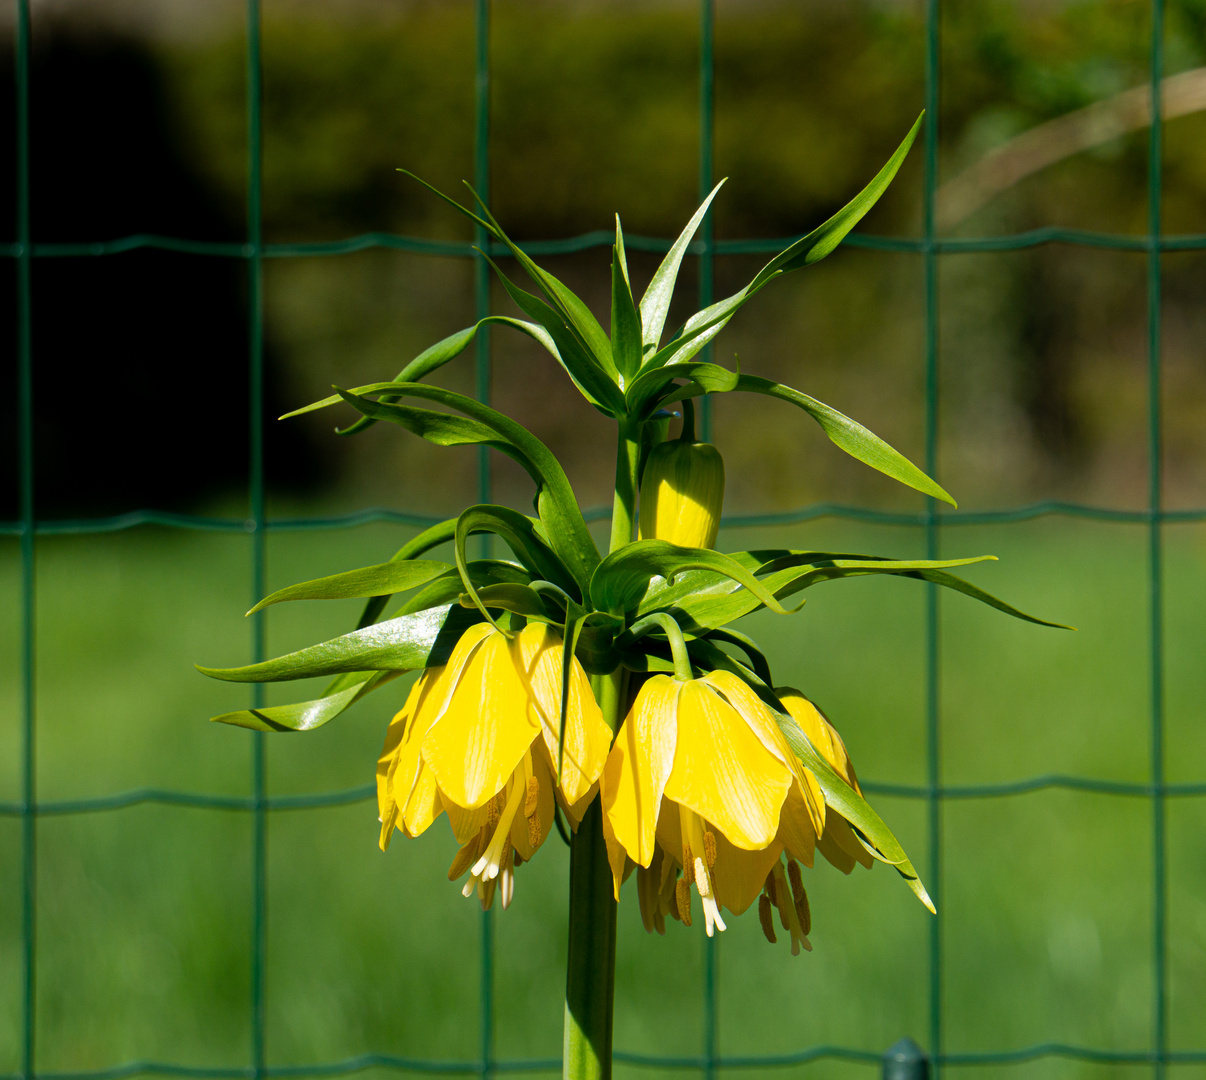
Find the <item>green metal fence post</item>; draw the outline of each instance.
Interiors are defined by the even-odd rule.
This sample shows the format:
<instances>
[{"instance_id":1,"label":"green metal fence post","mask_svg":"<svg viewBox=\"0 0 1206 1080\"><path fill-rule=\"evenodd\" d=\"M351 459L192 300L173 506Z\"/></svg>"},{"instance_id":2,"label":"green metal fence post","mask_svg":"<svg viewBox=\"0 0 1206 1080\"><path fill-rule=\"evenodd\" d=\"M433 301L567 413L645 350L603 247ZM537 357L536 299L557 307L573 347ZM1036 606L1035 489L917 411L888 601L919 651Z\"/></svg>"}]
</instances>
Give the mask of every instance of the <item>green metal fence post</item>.
<instances>
[{"instance_id":1,"label":"green metal fence post","mask_svg":"<svg viewBox=\"0 0 1206 1080\"><path fill-rule=\"evenodd\" d=\"M929 1061L921 1047L911 1038L903 1037L884 1054L882 1065L882 1080L929 1080L930 1073Z\"/></svg>"},{"instance_id":2,"label":"green metal fence post","mask_svg":"<svg viewBox=\"0 0 1206 1080\"><path fill-rule=\"evenodd\" d=\"M1164 0L1152 0L1150 68L1151 117L1148 152L1148 217L1147 262L1149 504L1149 606L1151 723L1150 738L1153 834L1153 913L1152 952L1154 992L1152 1041L1155 1060L1153 1074L1156 1080L1163 1080L1168 1050L1167 1011L1167 978L1166 815L1164 781L1163 622L1161 328L1162 256L1161 249L1162 215L1162 105Z\"/></svg>"},{"instance_id":3,"label":"green metal fence post","mask_svg":"<svg viewBox=\"0 0 1206 1080\"><path fill-rule=\"evenodd\" d=\"M929 925L929 1042L935 1057L934 1074L937 1079L943 1044L943 923L942 852L940 606L939 588L932 584L925 586L927 803L928 859L928 887L937 912ZM939 476L939 451L938 442L940 393L939 348L938 248L935 237L935 207L938 178L938 149L941 65L940 0L926 0L925 107L923 235L925 298L925 468L930 476ZM937 500L927 497L925 516L926 558L940 558L940 516Z\"/></svg>"},{"instance_id":4,"label":"green metal fence post","mask_svg":"<svg viewBox=\"0 0 1206 1080\"><path fill-rule=\"evenodd\" d=\"M247 0L247 143L248 165L247 206L247 247L249 327L249 496L251 516L246 524L251 535L251 590L253 604L265 595L266 557L264 446L262 167L262 65L260 0ZM252 732L252 953L250 997L252 1066L256 1078L266 1073L265 1019L267 948L267 857L266 746L263 732ZM253 663L266 657L266 612L253 615L251 651ZM253 684L252 708L264 705L264 685Z\"/></svg>"},{"instance_id":5,"label":"green metal fence post","mask_svg":"<svg viewBox=\"0 0 1206 1080\"><path fill-rule=\"evenodd\" d=\"M490 0L476 0L475 15L474 147L473 158L475 189L486 204L490 202L490 93L491 87ZM488 1080L494 1069L493 953L493 911L483 911L481 915L480 998L480 1077ZM478 400L489 403L491 394L491 340L489 327L483 327L475 337L475 387ZM478 253L474 260L474 291L475 319L479 320L490 314L490 268L484 257ZM489 447L479 446L477 468L478 501L484 503L492 502L492 477ZM487 251L490 238L483 227L474 225L474 242L481 251ZM488 558L491 553L491 539L487 533L479 537L481 558Z\"/></svg>"},{"instance_id":6,"label":"green metal fence post","mask_svg":"<svg viewBox=\"0 0 1206 1080\"><path fill-rule=\"evenodd\" d=\"M17 0L16 73L17 193L17 329L21 583L21 751L22 800L21 804L22 892L21 908L22 984L21 1077L32 1080L35 1071L36 993L36 909L37 843L36 816L36 617L33 395L32 340L32 241L30 211L30 21L29 0Z\"/></svg>"}]
</instances>

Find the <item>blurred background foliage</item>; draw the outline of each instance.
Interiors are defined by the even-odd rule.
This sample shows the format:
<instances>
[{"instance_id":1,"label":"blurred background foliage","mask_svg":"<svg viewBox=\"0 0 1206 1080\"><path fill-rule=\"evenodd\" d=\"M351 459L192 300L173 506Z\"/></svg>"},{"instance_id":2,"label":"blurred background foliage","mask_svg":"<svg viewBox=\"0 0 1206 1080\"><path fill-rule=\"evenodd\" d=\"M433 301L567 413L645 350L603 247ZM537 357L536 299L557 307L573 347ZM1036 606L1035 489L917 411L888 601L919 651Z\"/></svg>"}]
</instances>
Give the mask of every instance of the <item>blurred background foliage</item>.
<instances>
[{"instance_id":1,"label":"blurred background foliage","mask_svg":"<svg viewBox=\"0 0 1206 1080\"><path fill-rule=\"evenodd\" d=\"M144 507L243 514L247 471L246 281L240 261L148 252L35 262L36 496L41 517L113 513ZM249 826L245 816L154 806L40 824L40 1068L100 1068L137 1057L240 1066L247 1052ZM969 508L1060 498L1138 509L1148 497L1145 255L1050 244L1012 253L952 254L940 260L940 480ZM39 543L39 786L46 800L150 786L244 794L247 741L202 719L246 703L242 690L190 677L190 663L243 660L248 552L240 537L137 531L109 538L51 539ZM245 233L245 37L239 0L42 0L34 4L33 173L35 241L89 242L145 232L240 243ZM1016 1046L1049 1039L1127 1049L1150 1041L1151 824L1147 802L1055 792L947 806L947 1011L950 1050ZM467 0L264 0L265 226L269 242L328 240L377 230L468 241L463 221L394 169L403 165L449 192L472 173L473 11ZM943 758L953 785L1062 771L1139 782L1148 776L1145 536L1139 528L1053 521L946 532L946 554L997 552L1006 561L968 576L1026 608L1083 627L1062 637L943 602ZM674 236L696 206L698 8L692 1L493 2L492 205L511 235L532 241L609 228L617 210L630 234ZM274 1062L318 1061L373 1050L464 1060L477 1055L478 918L441 879L452 850L436 836L376 853L372 806L272 815L268 1044ZM915 0L717 0L716 175L731 177L714 208L717 238L794 236L836 210L878 167L923 106L924 7ZM880 1051L905 1032L926 1041L925 915L888 872L841 877L820 870L812 883L817 952L794 962L740 919L721 948L721 1051L741 1055L833 1042ZM919 256L850 247L761 295L725 332L715 358L794 384L863 421L916 460L923 458L924 292ZM1142 0L983 0L943 4L940 182L951 182L1023 133L1146 82L1151 6ZM270 259L265 268L269 415L345 386L390 377L430 342L473 321L469 262L370 249L332 258ZM864 777L924 783L923 593L911 583L853 583L818 592L795 623L758 625L784 678L800 679L838 722ZM272 512L337 512L375 505L447 515L476 495L473 451L441 451L382 426L344 442L323 415L267 427ZM714 435L727 459L729 514L835 501L916 510L920 499L836 453L806 420L759 401L717 400ZM1056 161L947 227L953 237L1003 235L1051 224L1139 237L1147 230L1147 131L1140 126ZM516 907L498 920L499 1055L557 1055L564 938L564 852L552 845L521 879ZM1163 257L1165 500L1171 508L1206 504L1206 255L1181 252ZM624 905L616 1043L632 1051L695 1054L702 1034L700 937L677 928L649 943ZM494 332L494 399L562 454L585 506L608 502L613 456L607 428L528 342ZM1167 678L1169 779L1202 779L1201 643L1206 564L1201 526L1170 527ZM1170 805L1172 1040L1181 1048L1206 1045L1206 832L1198 799ZM390 706L385 690L333 731L269 742L272 792L324 790L366 783ZM387 557L408 531L374 528L270 538L269 588ZM1173 118L1165 127L1163 221L1167 233L1206 233L1206 111ZM18 604L0 622L0 802L19 798ZM18 1070L18 890L0 887L0 1074ZM777 543L921 556L919 532L830 521L797 527ZM862 229L886 236L919 236L923 162L917 150ZM1206 67L1206 0L1170 0L1165 31L1170 76ZM276 653L346 629L355 612L336 607L273 613L269 647ZM606 309L608 253L598 248L547 263L599 311ZM16 517L16 403L0 394L0 518ZM0 205L13 206L12 79L4 72L0 96ZM925 863L922 803L877 800L920 866ZM1046 1060L1018 1069L1027 1076L1140 1076L1145 1070ZM742 286L763 260L742 255L716 261L718 296ZM19 825L0 816L0 883L18 880ZM526 507L528 480L496 458L496 499ZM1 539L0 582L17 596L17 541ZM671 322L692 310L697 277L687 265ZM471 392L469 358L445 368L441 382ZM827 1061L801 1074L866 1076L865 1067ZM727 531L721 547L756 546L771 534ZM657 257L631 254L638 288ZM14 372L11 334L0 341L5 371ZM13 297L11 259L0 284Z\"/></svg>"}]
</instances>

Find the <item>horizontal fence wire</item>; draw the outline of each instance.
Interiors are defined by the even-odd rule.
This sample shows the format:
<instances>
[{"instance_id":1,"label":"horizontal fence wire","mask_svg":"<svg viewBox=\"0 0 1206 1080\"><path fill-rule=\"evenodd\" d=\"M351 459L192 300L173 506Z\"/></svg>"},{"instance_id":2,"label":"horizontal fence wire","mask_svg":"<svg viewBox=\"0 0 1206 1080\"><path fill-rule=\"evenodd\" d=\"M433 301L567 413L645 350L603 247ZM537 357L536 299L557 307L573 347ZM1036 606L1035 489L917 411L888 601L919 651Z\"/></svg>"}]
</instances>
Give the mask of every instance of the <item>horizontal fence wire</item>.
<instances>
[{"instance_id":1,"label":"horizontal fence wire","mask_svg":"<svg viewBox=\"0 0 1206 1080\"><path fill-rule=\"evenodd\" d=\"M274 518L266 513L263 468L263 348L262 267L264 259L330 257L375 249L474 260L476 316L489 314L488 268L474 244L377 231L324 242L265 243L262 238L260 161L262 132L259 0L246 0L248 39L248 236L241 242L213 242L150 234L75 243L36 243L30 227L29 94L30 0L13 0L16 11L17 240L0 248L17 266L17 307L20 519L0 523L0 535L19 539L22 565L22 798L0 804L0 815L22 821L22 1002L20 1072L0 1075L1 1080L115 1080L144 1075L216 1080L341 1076L370 1070L488 1077L494 1073L559 1071L561 1059L500 1059L493 1056L492 933L489 915L482 920L481 1057L472 1061L430 1060L376 1053L316 1064L272 1065L265 1054L267 814L353 805L375 797L373 784L336 791L267 795L264 735L255 732L250 795L238 796L146 788L74 799L40 800L36 793L35 538L60 536L92 536L143 527L248 534L253 551L252 598L263 595L267 533L342 529L382 523L425 528L440 518L387 508L365 508L352 513ZM250 443L249 518L141 510L106 517L40 521L35 518L31 269L33 259L107 257L140 251L247 260L252 268L249 308ZM251 1062L248 1067L216 1068L137 1060L97 1070L37 1072L35 1065L36 908L36 823L38 818L127 809L147 805L248 812L254 816L252 913ZM938 610L936 587L926 591L927 784L866 782L868 793L925 801L928 808L931 891L937 899L942 887L941 806L948 801L1022 796L1052 790L1151 799L1153 810L1153 1039L1148 1049L1116 1050L1049 1042L1014 1049L951 1053L944 1050L942 917L932 920L929 973L929 1058L934 1067L1012 1065L1050 1057L1113 1065L1150 1065L1159 1080L1166 1065L1206 1063L1206 1050L1169 1050L1167 1028L1166 854L1165 803L1168 798L1206 796L1206 782L1166 783L1163 768L1162 527L1206 521L1206 508L1165 509L1161 496L1160 331L1161 255L1206 250L1206 234L1163 235L1160 222L1162 131L1159 88L1163 73L1163 0L1151 0L1153 117L1148 147L1148 232L1142 236L1049 226L1000 236L938 237L934 231L940 85L940 0L927 0L925 175L922 236L850 234L843 243L859 249L920 255L926 271L926 465L936 476L939 390L937 257L1015 251L1054 244L1145 254L1148 268L1148 499L1144 508L1120 508L1050 500L1006 508L942 512L932 501L918 513L823 502L780 512L728 515L725 528L789 525L827 517L924 529L930 557L937 557L943 528L1014 523L1052 516L1148 527L1151 778L1145 782L1055 774L998 782L951 786L941 779ZM726 1056L716 1050L716 950L709 943L704 992L705 1040L700 1057L615 1052L615 1062L636 1067L700 1071L707 1080L719 1069L788 1067L828 1059L877 1066L880 1052L823 1044L780 1055ZM489 0L476 0L474 170L477 190L489 191ZM713 0L700 0L700 188L706 193L712 177ZM712 257L776 253L801 237L713 240L709 223L688 250L701 261L701 299L710 300ZM531 255L567 255L613 244L611 233L597 231L566 238L525 242ZM475 369L478 397L488 401L491 370L488 335L478 335ZM667 238L627 236L628 249L657 253L670 249ZM479 496L490 498L489 456L482 452L478 468ZM495 257L510 258L508 249L478 233L475 245ZM251 655L263 658L263 612L253 624ZM587 521L604 521L610 511L600 507L586 512Z\"/></svg>"}]
</instances>

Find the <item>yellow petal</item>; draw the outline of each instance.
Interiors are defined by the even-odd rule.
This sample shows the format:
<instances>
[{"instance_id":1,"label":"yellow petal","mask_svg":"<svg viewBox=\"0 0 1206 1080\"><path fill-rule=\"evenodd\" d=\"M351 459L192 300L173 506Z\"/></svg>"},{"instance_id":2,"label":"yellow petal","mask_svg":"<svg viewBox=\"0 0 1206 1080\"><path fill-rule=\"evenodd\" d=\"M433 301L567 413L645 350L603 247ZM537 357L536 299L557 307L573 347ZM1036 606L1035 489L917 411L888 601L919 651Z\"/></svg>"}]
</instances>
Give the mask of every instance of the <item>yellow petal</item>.
<instances>
[{"instance_id":1,"label":"yellow petal","mask_svg":"<svg viewBox=\"0 0 1206 1080\"><path fill-rule=\"evenodd\" d=\"M743 717L727 701L700 679L683 684L677 712L678 736L673 768L664 790L666 797L694 811L721 831L737 847L753 850L767 847L773 842L778 826L780 809L794 776L787 766L768 750Z\"/></svg>"},{"instance_id":2,"label":"yellow petal","mask_svg":"<svg viewBox=\"0 0 1206 1080\"><path fill-rule=\"evenodd\" d=\"M421 763L418 773L403 812L403 820L404 830L407 836L416 837L426 830L443 811L443 805L439 797L435 777L431 770Z\"/></svg>"},{"instance_id":3,"label":"yellow petal","mask_svg":"<svg viewBox=\"0 0 1206 1080\"><path fill-rule=\"evenodd\" d=\"M578 803L602 773L611 741L611 735L590 687L589 678L575 657L571 664L561 780L561 787L568 804ZM519 665L529 683L535 717L541 726L550 761L557 762L560 730L563 648L562 639L544 624L530 623L517 637L514 646L519 656Z\"/></svg>"},{"instance_id":4,"label":"yellow petal","mask_svg":"<svg viewBox=\"0 0 1206 1080\"><path fill-rule=\"evenodd\" d=\"M813 816L802 795L798 786L793 785L783 805L777 837L782 843L791 857L809 867L813 866L818 833L815 828ZM838 817L833 813L832 818Z\"/></svg>"},{"instance_id":5,"label":"yellow petal","mask_svg":"<svg viewBox=\"0 0 1206 1080\"><path fill-rule=\"evenodd\" d=\"M797 722L816 750L853 789L861 794L853 764L842 739L834 727L813 703L798 690L791 687L776 688L775 693L789 713Z\"/></svg>"},{"instance_id":6,"label":"yellow petal","mask_svg":"<svg viewBox=\"0 0 1206 1080\"><path fill-rule=\"evenodd\" d=\"M715 865L711 868L712 878L717 900L736 915L742 914L758 897L774 864L780 857L782 845L776 842L761 850L749 851L734 847L721 833L714 833L717 849Z\"/></svg>"},{"instance_id":7,"label":"yellow petal","mask_svg":"<svg viewBox=\"0 0 1206 1080\"><path fill-rule=\"evenodd\" d=\"M621 887L625 878L625 869L628 858L624 848L617 840L611 826L610 819L606 813L603 817L602 826L609 864L612 873L614 898L619 902Z\"/></svg>"},{"instance_id":8,"label":"yellow petal","mask_svg":"<svg viewBox=\"0 0 1206 1080\"><path fill-rule=\"evenodd\" d=\"M489 627L478 646L469 657L441 715L429 729L422 743L422 757L434 773L444 798L469 810L482 806L503 787L540 730L531 720L527 687L515 665L507 638Z\"/></svg>"},{"instance_id":9,"label":"yellow petal","mask_svg":"<svg viewBox=\"0 0 1206 1080\"><path fill-rule=\"evenodd\" d=\"M617 736L603 772L602 787L603 809L616 840L638 866L648 866L653 856L658 811L676 756L676 715L679 696L686 684L664 675L655 675L643 685Z\"/></svg>"},{"instance_id":10,"label":"yellow petal","mask_svg":"<svg viewBox=\"0 0 1206 1080\"><path fill-rule=\"evenodd\" d=\"M823 830L825 818L825 804L822 792L815 778L802 764L787 742L770 709L747 684L735 675L726 671L712 671L703 676L701 680L720 692L746 721L768 750L792 772L798 790L812 820L813 829L818 833Z\"/></svg>"},{"instance_id":11,"label":"yellow petal","mask_svg":"<svg viewBox=\"0 0 1206 1080\"><path fill-rule=\"evenodd\" d=\"M514 816L511 829L511 842L525 861L530 859L547 838L554 822L555 803L552 773L547 764L539 754L532 754L533 775L538 783L536 806L531 817L522 811Z\"/></svg>"},{"instance_id":12,"label":"yellow petal","mask_svg":"<svg viewBox=\"0 0 1206 1080\"><path fill-rule=\"evenodd\" d=\"M470 810L459 806L450 799L445 799L441 793L440 803L447 812L454 836L458 844L462 846L478 835L487 822L489 809L485 806Z\"/></svg>"},{"instance_id":13,"label":"yellow petal","mask_svg":"<svg viewBox=\"0 0 1206 1080\"><path fill-rule=\"evenodd\" d=\"M395 827L399 809L393 796L390 774L397 763L398 750L411 717L410 707L415 695L413 687L405 705L395 716L388 726L384 746L378 761L376 773L376 785L380 819L382 824L379 843L382 850L386 850Z\"/></svg>"},{"instance_id":14,"label":"yellow petal","mask_svg":"<svg viewBox=\"0 0 1206 1080\"><path fill-rule=\"evenodd\" d=\"M855 835L849 823L840 815L833 813L829 817L825 831L822 835L826 839L832 839L837 846L855 861L870 869L874 863L874 859Z\"/></svg>"}]
</instances>

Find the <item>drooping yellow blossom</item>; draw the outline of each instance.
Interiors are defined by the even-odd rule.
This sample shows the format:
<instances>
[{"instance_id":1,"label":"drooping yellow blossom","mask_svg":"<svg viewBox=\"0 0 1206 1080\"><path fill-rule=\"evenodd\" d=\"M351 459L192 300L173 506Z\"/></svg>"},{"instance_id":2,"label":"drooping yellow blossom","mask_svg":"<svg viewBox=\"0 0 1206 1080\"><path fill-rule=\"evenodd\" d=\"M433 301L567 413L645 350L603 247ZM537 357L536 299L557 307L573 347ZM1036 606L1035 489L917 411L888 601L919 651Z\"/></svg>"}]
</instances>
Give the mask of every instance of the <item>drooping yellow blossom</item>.
<instances>
[{"instance_id":1,"label":"drooping yellow blossom","mask_svg":"<svg viewBox=\"0 0 1206 1080\"><path fill-rule=\"evenodd\" d=\"M531 858L551 830L555 798L576 825L602 773L611 737L579 662L572 661L560 783L554 784L558 754L563 651L560 636L543 624L533 622L511 637L483 622L464 632L445 665L425 670L389 727L376 774L382 829L380 843L384 851L396 826L407 836L418 836L446 811L460 848L448 873L451 881L470 871L464 894L477 893L484 909L489 907L498 887L505 908L513 897L514 867Z\"/></svg>"},{"instance_id":2,"label":"drooping yellow blossom","mask_svg":"<svg viewBox=\"0 0 1206 1080\"><path fill-rule=\"evenodd\" d=\"M719 451L712 444L676 439L656 445L649 453L642 476L640 490L639 538L662 539L683 547L712 548L715 542L721 517L725 483L724 465Z\"/></svg>"},{"instance_id":3,"label":"drooping yellow blossom","mask_svg":"<svg viewBox=\"0 0 1206 1080\"><path fill-rule=\"evenodd\" d=\"M836 729L812 702L800 691L791 687L776 688L775 693L787 711L797 722L817 752L858 794L862 793L853 764L844 743ZM874 859L854 833L848 821L830 808L825 819L825 827L816 841L817 848L828 861L845 874L850 874L856 862L869 869L873 865ZM811 866L811 859L802 860Z\"/></svg>"},{"instance_id":4,"label":"drooping yellow blossom","mask_svg":"<svg viewBox=\"0 0 1206 1080\"><path fill-rule=\"evenodd\" d=\"M617 898L629 859L638 867L638 890L647 927L661 929L667 913L691 924L691 885L701 898L707 933L725 928L721 907L739 915L758 897L785 847L781 826L798 807L802 817L787 832L794 847L812 849L794 834L803 831L814 840L825 826L825 805L815 779L801 766L780 731L770 710L742 680L722 670L689 681L656 674L642 686L608 757L601 784L605 832Z\"/></svg>"}]
</instances>

